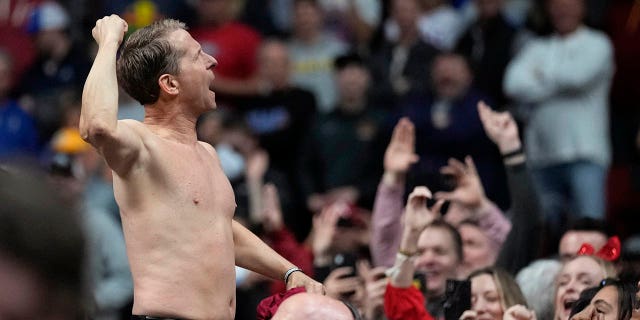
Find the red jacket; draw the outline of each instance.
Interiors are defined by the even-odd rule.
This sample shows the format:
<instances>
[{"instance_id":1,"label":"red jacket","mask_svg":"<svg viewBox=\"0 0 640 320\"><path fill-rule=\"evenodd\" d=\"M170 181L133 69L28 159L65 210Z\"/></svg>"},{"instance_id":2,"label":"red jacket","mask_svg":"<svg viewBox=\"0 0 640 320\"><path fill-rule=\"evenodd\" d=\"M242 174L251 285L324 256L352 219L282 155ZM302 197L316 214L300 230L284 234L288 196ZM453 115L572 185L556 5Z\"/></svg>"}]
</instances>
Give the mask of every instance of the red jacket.
<instances>
[{"instance_id":1,"label":"red jacket","mask_svg":"<svg viewBox=\"0 0 640 320\"><path fill-rule=\"evenodd\" d=\"M427 311L425 305L425 300L421 292L414 286L407 288L400 288L394 287L389 283L387 286L384 298L384 310L385 314L389 320L435 320Z\"/></svg>"}]
</instances>

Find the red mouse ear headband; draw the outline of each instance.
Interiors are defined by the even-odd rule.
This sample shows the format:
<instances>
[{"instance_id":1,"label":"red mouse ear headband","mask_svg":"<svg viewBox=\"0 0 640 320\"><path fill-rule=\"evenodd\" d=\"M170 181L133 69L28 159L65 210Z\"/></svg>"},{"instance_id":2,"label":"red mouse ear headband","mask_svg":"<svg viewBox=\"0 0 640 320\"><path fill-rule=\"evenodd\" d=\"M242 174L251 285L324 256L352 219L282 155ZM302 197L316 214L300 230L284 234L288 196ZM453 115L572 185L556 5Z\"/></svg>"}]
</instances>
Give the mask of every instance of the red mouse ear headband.
<instances>
[{"instance_id":1,"label":"red mouse ear headband","mask_svg":"<svg viewBox=\"0 0 640 320\"><path fill-rule=\"evenodd\" d=\"M592 245L585 243L583 244L577 253L577 255L588 255L595 256L607 261L615 261L620 257L621 245L620 241L617 235L609 238L606 244L596 253Z\"/></svg>"}]
</instances>

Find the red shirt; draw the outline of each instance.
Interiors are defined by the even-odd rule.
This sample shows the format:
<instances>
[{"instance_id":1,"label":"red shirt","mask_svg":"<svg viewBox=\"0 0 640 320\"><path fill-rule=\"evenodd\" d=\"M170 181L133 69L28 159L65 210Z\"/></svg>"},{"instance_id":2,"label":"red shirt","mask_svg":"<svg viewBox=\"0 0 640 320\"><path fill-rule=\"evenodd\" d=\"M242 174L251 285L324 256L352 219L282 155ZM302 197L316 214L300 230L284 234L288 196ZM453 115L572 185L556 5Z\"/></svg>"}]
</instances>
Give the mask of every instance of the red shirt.
<instances>
[{"instance_id":1,"label":"red shirt","mask_svg":"<svg viewBox=\"0 0 640 320\"><path fill-rule=\"evenodd\" d=\"M230 22L218 27L197 27L191 31L192 37L201 44L204 52L214 57L218 62L215 73L227 78L239 80L246 79L252 76L256 69L256 59L257 51L261 41L260 36L255 30L248 26L238 22Z\"/></svg>"},{"instance_id":2,"label":"red shirt","mask_svg":"<svg viewBox=\"0 0 640 320\"><path fill-rule=\"evenodd\" d=\"M11 55L14 64L13 73L13 80L18 80L27 67L31 65L35 57L35 49L31 37L26 33L27 25L31 11L41 3L41 0L9 0L7 5L6 1L2 1L4 4L0 11L0 47L4 48ZM8 11L3 11L8 8Z\"/></svg>"},{"instance_id":3,"label":"red shirt","mask_svg":"<svg viewBox=\"0 0 640 320\"><path fill-rule=\"evenodd\" d=\"M384 297L384 310L385 314L389 320L435 320L427 311L425 305L425 300L421 292L416 287L412 286L408 288L400 288L394 287L389 283L387 286Z\"/></svg>"}]
</instances>

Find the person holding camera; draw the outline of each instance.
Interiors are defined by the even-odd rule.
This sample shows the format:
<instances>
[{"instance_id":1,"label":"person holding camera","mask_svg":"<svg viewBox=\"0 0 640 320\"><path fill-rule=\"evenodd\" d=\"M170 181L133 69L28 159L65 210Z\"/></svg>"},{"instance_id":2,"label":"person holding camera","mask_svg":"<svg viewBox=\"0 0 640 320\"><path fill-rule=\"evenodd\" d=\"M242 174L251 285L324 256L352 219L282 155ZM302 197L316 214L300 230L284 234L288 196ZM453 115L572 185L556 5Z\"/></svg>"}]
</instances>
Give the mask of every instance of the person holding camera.
<instances>
[{"instance_id":1,"label":"person holding camera","mask_svg":"<svg viewBox=\"0 0 640 320\"><path fill-rule=\"evenodd\" d=\"M427 273L429 284L425 288L428 297L440 302L440 289L444 289L444 281L450 277L456 277L456 271L461 261L462 253L460 236L454 228L440 220L440 210L444 202L440 200L430 208L427 207L427 199L432 197L429 189L423 186L417 186L409 196L403 218L404 226L399 250L396 256L396 261L393 268L389 269L390 282L385 293L385 312L388 319L413 319L428 320L436 318L425 307L425 302L422 292L413 284L414 274L417 269ZM432 307L430 311L435 312L441 311Z\"/></svg>"}]
</instances>

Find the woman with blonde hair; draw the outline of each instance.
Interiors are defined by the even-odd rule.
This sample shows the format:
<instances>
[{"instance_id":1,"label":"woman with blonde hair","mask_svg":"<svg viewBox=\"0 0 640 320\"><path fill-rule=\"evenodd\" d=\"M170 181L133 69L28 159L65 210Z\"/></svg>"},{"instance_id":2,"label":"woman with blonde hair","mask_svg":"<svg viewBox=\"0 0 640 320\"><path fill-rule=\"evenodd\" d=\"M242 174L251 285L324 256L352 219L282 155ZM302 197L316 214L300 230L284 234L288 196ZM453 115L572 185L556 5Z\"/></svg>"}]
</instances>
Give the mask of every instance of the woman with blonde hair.
<instances>
[{"instance_id":1,"label":"woman with blonde hair","mask_svg":"<svg viewBox=\"0 0 640 320\"><path fill-rule=\"evenodd\" d=\"M559 273L556 281L555 300L555 311L554 320L568 320L574 303L579 299L581 292L585 289L596 286L605 278L615 278L617 273L612 263L602 257L595 255L579 255L564 263Z\"/></svg>"},{"instance_id":2,"label":"woman with blonde hair","mask_svg":"<svg viewBox=\"0 0 640 320\"><path fill-rule=\"evenodd\" d=\"M464 312L460 318L462 320L488 319L499 320L505 319L514 307L534 314L526 309L526 301L517 283L512 276L500 268L496 267L488 267L474 271L469 275L468 280L471 281L471 309Z\"/></svg>"}]
</instances>

